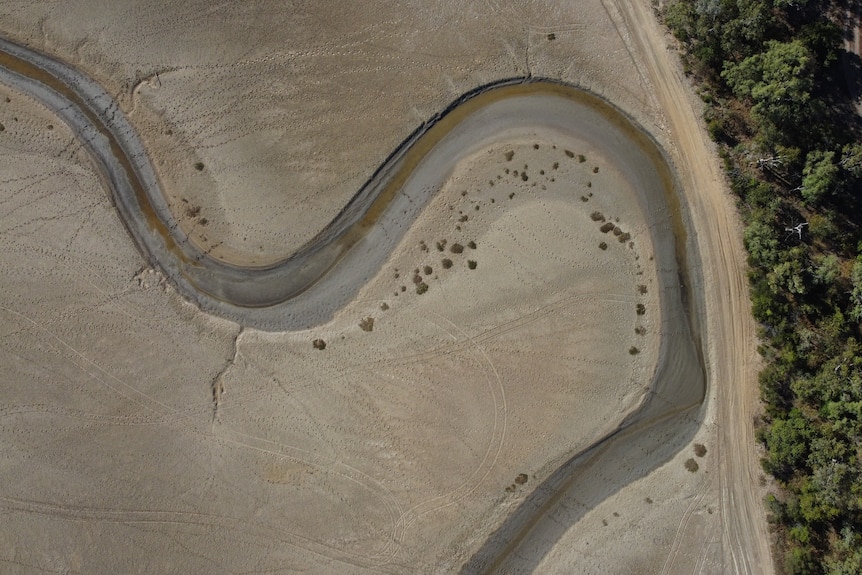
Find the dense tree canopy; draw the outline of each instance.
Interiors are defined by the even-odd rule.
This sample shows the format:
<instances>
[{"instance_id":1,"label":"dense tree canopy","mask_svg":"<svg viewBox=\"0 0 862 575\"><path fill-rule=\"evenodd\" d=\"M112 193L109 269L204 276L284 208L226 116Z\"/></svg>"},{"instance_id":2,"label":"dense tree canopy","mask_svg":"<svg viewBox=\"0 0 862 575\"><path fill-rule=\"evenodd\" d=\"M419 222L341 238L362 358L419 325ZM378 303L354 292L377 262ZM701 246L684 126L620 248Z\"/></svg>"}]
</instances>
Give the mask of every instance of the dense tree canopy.
<instances>
[{"instance_id":1,"label":"dense tree canopy","mask_svg":"<svg viewBox=\"0 0 862 575\"><path fill-rule=\"evenodd\" d=\"M785 144L790 140L797 126L801 126L812 119L812 92L814 85L812 54L799 39L789 42L768 41L764 52L750 56L738 63L726 63L721 74L737 97L752 100L751 115L758 123L768 145Z\"/></svg>"},{"instance_id":2,"label":"dense tree canopy","mask_svg":"<svg viewBox=\"0 0 862 575\"><path fill-rule=\"evenodd\" d=\"M778 570L791 574L862 574L862 198L862 126L848 87L862 78L858 56L842 54L842 27L847 13L844 6L818 0L677 0L666 7L666 22L682 44L685 66L700 84L708 130L719 143L731 185L738 197L746 225L744 243L749 255L752 311L761 328L764 367L758 378L765 412L757 433L767 450L762 465L783 488L766 502L781 539L777 557Z\"/></svg>"}]
</instances>

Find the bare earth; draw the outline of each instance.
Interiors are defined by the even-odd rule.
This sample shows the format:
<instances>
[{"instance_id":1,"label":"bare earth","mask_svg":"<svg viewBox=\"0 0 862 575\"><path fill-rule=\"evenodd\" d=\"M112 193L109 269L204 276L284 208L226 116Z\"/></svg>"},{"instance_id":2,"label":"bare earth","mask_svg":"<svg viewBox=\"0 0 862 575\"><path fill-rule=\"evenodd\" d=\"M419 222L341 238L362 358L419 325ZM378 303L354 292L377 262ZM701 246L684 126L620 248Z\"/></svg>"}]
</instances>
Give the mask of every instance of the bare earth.
<instances>
[{"instance_id":1,"label":"bare earth","mask_svg":"<svg viewBox=\"0 0 862 575\"><path fill-rule=\"evenodd\" d=\"M333 321L306 332L263 333L208 316L182 300L139 255L74 134L38 103L0 85L0 237L3 241L0 310L0 510L1 572L456 573L516 506L566 458L615 428L645 397L659 357L661 320L648 210L641 209L622 170L585 141L574 141L547 127L514 133L463 158L384 265ZM708 380L707 400L692 418L688 444L669 445L670 455L637 453L632 468L617 470L626 485L610 495L567 494L549 516L557 526L549 546L539 523L499 572L576 573L767 573L772 571L752 424L756 408L756 341L748 300L739 223L693 95L648 5L639 0L523 1L384 3L370 10L342 3L168 3L26 2L11 0L0 5L0 33L70 61L106 85L141 132L171 202L192 239L220 256L265 264L293 252L332 219L392 149L420 124L462 93L493 80L530 73L571 82L605 96L650 131L667 150L681 179L696 252L698 302ZM598 231L597 211L632 234L632 247ZM693 443L706 445L706 456L694 456ZM415 275L429 290L417 295Z\"/></svg>"}]
</instances>

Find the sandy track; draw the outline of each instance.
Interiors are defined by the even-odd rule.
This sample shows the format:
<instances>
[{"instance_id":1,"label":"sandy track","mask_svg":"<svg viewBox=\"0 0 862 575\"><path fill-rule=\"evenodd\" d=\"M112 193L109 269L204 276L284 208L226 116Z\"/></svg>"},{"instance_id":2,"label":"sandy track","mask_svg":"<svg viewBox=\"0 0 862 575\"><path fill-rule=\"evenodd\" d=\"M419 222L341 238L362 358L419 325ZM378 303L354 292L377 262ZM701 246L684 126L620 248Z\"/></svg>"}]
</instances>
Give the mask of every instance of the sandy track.
<instances>
[{"instance_id":1,"label":"sandy track","mask_svg":"<svg viewBox=\"0 0 862 575\"><path fill-rule=\"evenodd\" d=\"M650 77L670 122L680 161L680 173L698 239L703 266L706 325L710 350L709 371L710 384L717 391L720 446L720 489L725 573L772 573L772 565L766 519L761 499L760 470L754 447L753 419L758 400L756 381L757 359L755 351L757 342L745 275L745 257L739 220L725 186L716 155L695 112L691 91L667 47L668 39L659 27L647 4L638 0L619 0L619 4L638 49L645 59Z\"/></svg>"}]
</instances>

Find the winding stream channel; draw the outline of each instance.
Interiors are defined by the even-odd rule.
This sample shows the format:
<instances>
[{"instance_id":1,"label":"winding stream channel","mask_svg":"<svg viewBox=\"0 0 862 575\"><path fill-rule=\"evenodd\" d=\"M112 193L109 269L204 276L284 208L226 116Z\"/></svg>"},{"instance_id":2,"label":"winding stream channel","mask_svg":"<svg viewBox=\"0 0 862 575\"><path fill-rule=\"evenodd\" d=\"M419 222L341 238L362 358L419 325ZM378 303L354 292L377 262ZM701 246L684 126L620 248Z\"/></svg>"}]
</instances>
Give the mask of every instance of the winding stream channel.
<instances>
[{"instance_id":1,"label":"winding stream channel","mask_svg":"<svg viewBox=\"0 0 862 575\"><path fill-rule=\"evenodd\" d=\"M530 494L477 551L461 572L529 571L561 536L565 528L554 517L555 510L574 496L585 512L603 499L662 464L688 442L695 430L706 391L698 304L697 245L687 230L686 207L680 203L676 178L656 142L615 107L592 94L550 79L514 78L477 88L416 129L383 163L330 224L298 251L274 265L251 267L217 259L190 241L171 212L142 142L114 99L94 81L68 65L0 38L0 81L40 101L71 127L98 167L124 224L144 257L163 273L180 293L205 311L257 329L272 331L303 329L329 321L381 268L408 228L462 158L499 139L506 131L533 126L547 127L592 143L631 181L649 225L659 283L662 338L657 366L646 399L612 432L586 450L566 455L568 459Z\"/></svg>"}]
</instances>

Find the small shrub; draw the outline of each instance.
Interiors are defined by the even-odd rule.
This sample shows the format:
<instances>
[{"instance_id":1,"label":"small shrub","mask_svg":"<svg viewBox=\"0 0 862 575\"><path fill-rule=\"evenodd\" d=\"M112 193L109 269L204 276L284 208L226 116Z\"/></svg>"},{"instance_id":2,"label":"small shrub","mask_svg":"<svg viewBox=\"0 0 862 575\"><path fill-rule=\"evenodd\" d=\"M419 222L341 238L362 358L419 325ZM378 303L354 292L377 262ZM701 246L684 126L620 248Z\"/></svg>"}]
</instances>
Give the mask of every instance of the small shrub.
<instances>
[{"instance_id":1,"label":"small shrub","mask_svg":"<svg viewBox=\"0 0 862 575\"><path fill-rule=\"evenodd\" d=\"M463 215L459 218L459 222L465 222L469 219L467 215ZM445 243L444 241L444 245L445 247Z\"/></svg>"},{"instance_id":2,"label":"small shrub","mask_svg":"<svg viewBox=\"0 0 862 575\"><path fill-rule=\"evenodd\" d=\"M636 355L640 353L640 351L637 347L633 346L631 348L630 346L629 353L631 355Z\"/></svg>"},{"instance_id":3,"label":"small shrub","mask_svg":"<svg viewBox=\"0 0 862 575\"><path fill-rule=\"evenodd\" d=\"M641 294L646 294L647 292L647 286L642 284L640 285L638 285L638 292Z\"/></svg>"},{"instance_id":4,"label":"small shrub","mask_svg":"<svg viewBox=\"0 0 862 575\"><path fill-rule=\"evenodd\" d=\"M554 162L552 167L553 167L554 170L557 170L559 167L559 162Z\"/></svg>"},{"instance_id":5,"label":"small shrub","mask_svg":"<svg viewBox=\"0 0 862 575\"><path fill-rule=\"evenodd\" d=\"M593 221L600 221L604 222L605 221L605 217L602 213L598 211L594 211L590 216Z\"/></svg>"},{"instance_id":6,"label":"small shrub","mask_svg":"<svg viewBox=\"0 0 862 575\"><path fill-rule=\"evenodd\" d=\"M607 233L615 229L616 226L612 223L610 222L606 222L600 227L600 231L603 233Z\"/></svg>"},{"instance_id":7,"label":"small shrub","mask_svg":"<svg viewBox=\"0 0 862 575\"><path fill-rule=\"evenodd\" d=\"M477 262L474 260L468 260L468 268L472 270L476 269L477 265Z\"/></svg>"},{"instance_id":8,"label":"small shrub","mask_svg":"<svg viewBox=\"0 0 862 575\"><path fill-rule=\"evenodd\" d=\"M548 41L552 41L556 39L556 35L553 33L548 33L547 35L547 39Z\"/></svg>"},{"instance_id":9,"label":"small shrub","mask_svg":"<svg viewBox=\"0 0 862 575\"><path fill-rule=\"evenodd\" d=\"M646 330L643 326L639 326L635 328L635 332L636 334L641 336L645 335L646 331Z\"/></svg>"},{"instance_id":10,"label":"small shrub","mask_svg":"<svg viewBox=\"0 0 862 575\"><path fill-rule=\"evenodd\" d=\"M416 293L420 295L424 294L428 290L428 286L426 283L422 282L416 285Z\"/></svg>"},{"instance_id":11,"label":"small shrub","mask_svg":"<svg viewBox=\"0 0 862 575\"><path fill-rule=\"evenodd\" d=\"M599 167L597 166L595 166L592 171L594 172L592 173L598 173L599 171Z\"/></svg>"},{"instance_id":12,"label":"small shrub","mask_svg":"<svg viewBox=\"0 0 862 575\"><path fill-rule=\"evenodd\" d=\"M699 468L698 464L693 458L689 458L685 463L684 465L687 470L692 473L697 472Z\"/></svg>"},{"instance_id":13,"label":"small shrub","mask_svg":"<svg viewBox=\"0 0 862 575\"><path fill-rule=\"evenodd\" d=\"M693 447L694 448L694 452L697 457L704 457L707 452L707 447L706 449L705 445L699 443L695 443Z\"/></svg>"},{"instance_id":14,"label":"small shrub","mask_svg":"<svg viewBox=\"0 0 862 575\"><path fill-rule=\"evenodd\" d=\"M423 271L425 275L429 275L432 274L433 270L433 269L431 266L427 265L425 267L424 265Z\"/></svg>"},{"instance_id":15,"label":"small shrub","mask_svg":"<svg viewBox=\"0 0 862 575\"><path fill-rule=\"evenodd\" d=\"M204 164L201 162L197 162L194 164L194 168L198 171L202 171L204 168Z\"/></svg>"},{"instance_id":16,"label":"small shrub","mask_svg":"<svg viewBox=\"0 0 862 575\"><path fill-rule=\"evenodd\" d=\"M370 332L373 330L374 322L374 318L369 316L365 318L360 321L359 325L362 330L366 332Z\"/></svg>"},{"instance_id":17,"label":"small shrub","mask_svg":"<svg viewBox=\"0 0 862 575\"><path fill-rule=\"evenodd\" d=\"M386 311L390 309L390 306L385 302L381 304L380 308L382 311Z\"/></svg>"},{"instance_id":18,"label":"small shrub","mask_svg":"<svg viewBox=\"0 0 862 575\"><path fill-rule=\"evenodd\" d=\"M651 504L653 503L653 499L649 497L647 497L646 496L645 501L647 504Z\"/></svg>"},{"instance_id":19,"label":"small shrub","mask_svg":"<svg viewBox=\"0 0 862 575\"><path fill-rule=\"evenodd\" d=\"M314 339L312 343L314 348L318 350L324 350L326 346L325 340L321 339Z\"/></svg>"},{"instance_id":20,"label":"small shrub","mask_svg":"<svg viewBox=\"0 0 862 575\"><path fill-rule=\"evenodd\" d=\"M444 239L437 242L436 243L436 247L438 251L443 252L448 241Z\"/></svg>"},{"instance_id":21,"label":"small shrub","mask_svg":"<svg viewBox=\"0 0 862 575\"><path fill-rule=\"evenodd\" d=\"M505 157L507 161L511 161L513 159L514 155L514 151L510 151L512 150L509 151L505 153Z\"/></svg>"},{"instance_id":22,"label":"small shrub","mask_svg":"<svg viewBox=\"0 0 862 575\"><path fill-rule=\"evenodd\" d=\"M414 284L418 284L422 283L423 280L421 276L417 273L415 273L412 280Z\"/></svg>"},{"instance_id":23,"label":"small shrub","mask_svg":"<svg viewBox=\"0 0 862 575\"><path fill-rule=\"evenodd\" d=\"M513 192L511 193L510 193L508 197L510 198L508 199L513 199L515 195L515 193Z\"/></svg>"},{"instance_id":24,"label":"small shrub","mask_svg":"<svg viewBox=\"0 0 862 575\"><path fill-rule=\"evenodd\" d=\"M641 316L645 315L645 308L644 304L640 303L636 306L637 315Z\"/></svg>"},{"instance_id":25,"label":"small shrub","mask_svg":"<svg viewBox=\"0 0 862 575\"><path fill-rule=\"evenodd\" d=\"M445 258L444 258L441 263L442 263L442 267L445 269L449 269L452 267L453 263L451 259Z\"/></svg>"},{"instance_id":26,"label":"small shrub","mask_svg":"<svg viewBox=\"0 0 862 575\"><path fill-rule=\"evenodd\" d=\"M608 248L608 244L604 241L599 244L599 248L602 250L607 250Z\"/></svg>"},{"instance_id":27,"label":"small shrub","mask_svg":"<svg viewBox=\"0 0 862 575\"><path fill-rule=\"evenodd\" d=\"M578 161L579 163L583 163L586 161L586 157L583 155L579 154L578 157Z\"/></svg>"},{"instance_id":28,"label":"small shrub","mask_svg":"<svg viewBox=\"0 0 862 575\"><path fill-rule=\"evenodd\" d=\"M627 232L623 232L618 236L618 240L620 243L624 243L630 239L631 235Z\"/></svg>"},{"instance_id":29,"label":"small shrub","mask_svg":"<svg viewBox=\"0 0 862 575\"><path fill-rule=\"evenodd\" d=\"M459 254L463 253L464 249L463 245L454 242L450 248L451 253Z\"/></svg>"},{"instance_id":30,"label":"small shrub","mask_svg":"<svg viewBox=\"0 0 862 575\"><path fill-rule=\"evenodd\" d=\"M566 150L564 151L567 157L572 158L574 157L574 153L573 152L569 150Z\"/></svg>"},{"instance_id":31,"label":"small shrub","mask_svg":"<svg viewBox=\"0 0 862 575\"><path fill-rule=\"evenodd\" d=\"M528 475L524 473L520 473L514 480L517 485L523 485L527 483L528 479Z\"/></svg>"},{"instance_id":32,"label":"small shrub","mask_svg":"<svg viewBox=\"0 0 862 575\"><path fill-rule=\"evenodd\" d=\"M528 181L528 175L525 173L527 172L521 172L521 177L522 181Z\"/></svg>"},{"instance_id":33,"label":"small shrub","mask_svg":"<svg viewBox=\"0 0 862 575\"><path fill-rule=\"evenodd\" d=\"M472 241L468 242L468 247L475 250L477 247L475 241Z\"/></svg>"}]
</instances>

